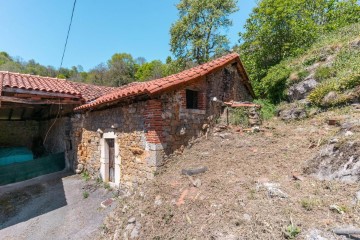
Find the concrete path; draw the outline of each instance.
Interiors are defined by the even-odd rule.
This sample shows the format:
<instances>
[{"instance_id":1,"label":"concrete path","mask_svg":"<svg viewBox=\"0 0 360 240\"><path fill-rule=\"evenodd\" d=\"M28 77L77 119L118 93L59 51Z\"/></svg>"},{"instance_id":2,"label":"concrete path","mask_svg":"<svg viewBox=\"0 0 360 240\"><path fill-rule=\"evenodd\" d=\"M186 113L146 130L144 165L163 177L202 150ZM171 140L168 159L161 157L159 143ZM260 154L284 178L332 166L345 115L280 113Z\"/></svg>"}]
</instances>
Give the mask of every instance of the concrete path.
<instances>
[{"instance_id":1,"label":"concrete path","mask_svg":"<svg viewBox=\"0 0 360 240\"><path fill-rule=\"evenodd\" d=\"M104 218L116 205L116 201L109 207L104 209L100 206L101 202L109 198L113 197L113 192L104 188L102 184L97 184L93 182L87 182L77 175L65 176L54 178L46 177L22 188L17 185L1 189L0 198L0 239L32 240L49 239L93 239L98 237ZM84 198L84 191L89 194L87 198ZM63 172L62 175L67 175Z\"/></svg>"}]
</instances>

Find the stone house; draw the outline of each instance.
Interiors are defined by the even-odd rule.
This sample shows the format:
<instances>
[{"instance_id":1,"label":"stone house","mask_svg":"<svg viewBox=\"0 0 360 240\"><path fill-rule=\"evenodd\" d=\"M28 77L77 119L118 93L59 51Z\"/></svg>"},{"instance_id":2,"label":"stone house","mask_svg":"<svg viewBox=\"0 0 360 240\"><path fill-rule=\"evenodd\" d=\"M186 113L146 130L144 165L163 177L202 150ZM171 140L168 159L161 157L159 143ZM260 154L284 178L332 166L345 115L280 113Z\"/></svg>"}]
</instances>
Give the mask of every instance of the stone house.
<instances>
[{"instance_id":1,"label":"stone house","mask_svg":"<svg viewBox=\"0 0 360 240\"><path fill-rule=\"evenodd\" d=\"M63 89L68 90L57 94L65 94L52 99L52 103L62 107L60 116L56 107L47 106L46 117L42 116L37 119L21 119L15 122L11 120L8 113L2 114L3 110L1 105L0 112L0 119L6 118L0 124L0 132L10 124L14 124L21 129L30 121L35 127L29 127L35 131L29 135L47 136L48 141L44 143L44 147L53 151L64 151L68 167L80 171L87 171L92 177L99 177L104 181L116 186L123 184L134 186L152 178L157 168L171 155L182 151L187 144L208 131L222 113L223 109L223 102L236 101L251 101L254 95L249 79L238 55L233 53L174 75L163 78L141 83L133 83L117 88L111 88L95 86L64 81ZM10 86L2 84L4 78L0 76L0 86ZM0 148L4 138L0 135ZM36 77L45 82L47 78ZM0 101L7 100L3 94ZM18 85L11 88L18 89ZM27 108L32 104L28 103ZM38 116L33 112L33 116Z\"/></svg>"}]
</instances>

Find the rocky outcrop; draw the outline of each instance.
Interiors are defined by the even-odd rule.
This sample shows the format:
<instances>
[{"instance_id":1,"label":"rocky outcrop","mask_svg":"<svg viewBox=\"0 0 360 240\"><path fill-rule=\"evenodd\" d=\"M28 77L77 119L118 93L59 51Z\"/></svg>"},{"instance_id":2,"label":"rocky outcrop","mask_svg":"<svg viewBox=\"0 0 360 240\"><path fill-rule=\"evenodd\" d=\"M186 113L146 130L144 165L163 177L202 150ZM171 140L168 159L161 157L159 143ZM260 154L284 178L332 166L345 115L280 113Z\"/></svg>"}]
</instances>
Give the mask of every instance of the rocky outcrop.
<instances>
[{"instance_id":1,"label":"rocky outcrop","mask_svg":"<svg viewBox=\"0 0 360 240\"><path fill-rule=\"evenodd\" d=\"M306 110L304 106L299 105L295 103L291 103L293 104L289 104L282 108L278 109L277 116L281 118L284 121L296 120L300 120L306 118L307 118L308 115Z\"/></svg>"},{"instance_id":2,"label":"rocky outcrop","mask_svg":"<svg viewBox=\"0 0 360 240\"><path fill-rule=\"evenodd\" d=\"M305 173L314 175L316 177L322 180L339 180L347 182L360 182L360 142L358 136L360 133L360 120L352 122L347 122L341 125L342 130L337 136L333 138L320 150L319 154L309 161L305 169Z\"/></svg>"},{"instance_id":3,"label":"rocky outcrop","mask_svg":"<svg viewBox=\"0 0 360 240\"><path fill-rule=\"evenodd\" d=\"M304 80L290 87L288 91L287 95L290 101L300 100L306 98L306 97L318 84L318 83L314 78L310 77L310 78Z\"/></svg>"}]
</instances>

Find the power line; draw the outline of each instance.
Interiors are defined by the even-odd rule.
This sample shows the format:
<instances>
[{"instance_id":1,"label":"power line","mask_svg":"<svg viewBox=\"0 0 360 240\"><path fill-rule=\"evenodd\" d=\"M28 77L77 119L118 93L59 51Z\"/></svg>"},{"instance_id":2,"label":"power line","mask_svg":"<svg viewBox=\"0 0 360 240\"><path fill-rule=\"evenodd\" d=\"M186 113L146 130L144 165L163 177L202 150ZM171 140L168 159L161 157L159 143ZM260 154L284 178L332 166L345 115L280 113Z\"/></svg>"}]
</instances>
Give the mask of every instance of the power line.
<instances>
[{"instance_id":1,"label":"power line","mask_svg":"<svg viewBox=\"0 0 360 240\"><path fill-rule=\"evenodd\" d=\"M78 0L74 0L74 2L71 16L70 23L68 29L67 35L64 48L61 60L61 63L59 69L60 70L62 66L65 53L67 45L68 40L71 27L74 13L75 7L76 5L76 1Z\"/></svg>"}]
</instances>

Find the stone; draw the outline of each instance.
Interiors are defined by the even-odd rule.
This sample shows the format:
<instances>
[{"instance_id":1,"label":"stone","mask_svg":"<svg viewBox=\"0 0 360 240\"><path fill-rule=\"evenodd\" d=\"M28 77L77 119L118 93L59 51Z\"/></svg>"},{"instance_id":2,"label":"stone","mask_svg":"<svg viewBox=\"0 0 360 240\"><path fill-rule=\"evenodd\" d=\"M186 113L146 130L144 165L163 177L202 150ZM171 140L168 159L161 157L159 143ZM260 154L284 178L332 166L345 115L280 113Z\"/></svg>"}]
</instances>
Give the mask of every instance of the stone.
<instances>
[{"instance_id":1,"label":"stone","mask_svg":"<svg viewBox=\"0 0 360 240\"><path fill-rule=\"evenodd\" d=\"M155 198L154 204L158 206L160 206L162 204L162 200L160 195L157 195Z\"/></svg>"},{"instance_id":2,"label":"stone","mask_svg":"<svg viewBox=\"0 0 360 240\"><path fill-rule=\"evenodd\" d=\"M84 169L84 165L83 164L79 164L78 163L77 168L75 172L78 174L82 173L83 169Z\"/></svg>"},{"instance_id":3,"label":"stone","mask_svg":"<svg viewBox=\"0 0 360 240\"><path fill-rule=\"evenodd\" d=\"M354 40L354 41L350 43L350 47L356 49L356 48L359 49L360 47L360 39L358 39Z\"/></svg>"},{"instance_id":4,"label":"stone","mask_svg":"<svg viewBox=\"0 0 360 240\"><path fill-rule=\"evenodd\" d=\"M116 229L114 233L113 240L120 240L121 238L120 239L121 231L120 229Z\"/></svg>"},{"instance_id":5,"label":"stone","mask_svg":"<svg viewBox=\"0 0 360 240\"><path fill-rule=\"evenodd\" d=\"M355 204L360 204L360 189L359 191L355 193L355 197L354 200Z\"/></svg>"},{"instance_id":6,"label":"stone","mask_svg":"<svg viewBox=\"0 0 360 240\"><path fill-rule=\"evenodd\" d=\"M310 78L295 84L289 88L287 95L290 101L305 99L306 97L310 92L312 90L318 85L318 83L314 78Z\"/></svg>"},{"instance_id":7,"label":"stone","mask_svg":"<svg viewBox=\"0 0 360 240\"><path fill-rule=\"evenodd\" d=\"M337 239L329 234L326 234L321 231L317 229L311 229L307 235L306 236L305 240L334 240Z\"/></svg>"},{"instance_id":8,"label":"stone","mask_svg":"<svg viewBox=\"0 0 360 240\"><path fill-rule=\"evenodd\" d=\"M243 219L248 222L250 222L252 218L250 215L245 213L244 215L243 213Z\"/></svg>"},{"instance_id":9,"label":"stone","mask_svg":"<svg viewBox=\"0 0 360 240\"><path fill-rule=\"evenodd\" d=\"M282 119L280 120L286 121L295 120L299 120L303 119L307 117L307 113L305 108L301 106L297 106L296 104L290 104L283 109L278 110L278 116Z\"/></svg>"},{"instance_id":10,"label":"stone","mask_svg":"<svg viewBox=\"0 0 360 240\"><path fill-rule=\"evenodd\" d=\"M195 187L199 188L200 187L202 183L200 179L198 178L194 180L193 185Z\"/></svg>"},{"instance_id":11,"label":"stone","mask_svg":"<svg viewBox=\"0 0 360 240\"><path fill-rule=\"evenodd\" d=\"M350 131L346 131L345 134L346 138L347 137L354 135L354 133Z\"/></svg>"},{"instance_id":12,"label":"stone","mask_svg":"<svg viewBox=\"0 0 360 240\"><path fill-rule=\"evenodd\" d=\"M329 92L326 96L325 94L325 96L322 100L322 104L325 106L329 105L330 104L335 100L338 98L338 94L334 91Z\"/></svg>"},{"instance_id":13,"label":"stone","mask_svg":"<svg viewBox=\"0 0 360 240\"><path fill-rule=\"evenodd\" d=\"M132 217L128 219L128 223L130 224L134 224L136 222L136 218L134 217Z\"/></svg>"},{"instance_id":14,"label":"stone","mask_svg":"<svg viewBox=\"0 0 360 240\"><path fill-rule=\"evenodd\" d=\"M110 198L108 199L107 199L102 202L101 201L101 206L102 208L106 208L110 206L111 206L111 205L114 201L114 199Z\"/></svg>"},{"instance_id":15,"label":"stone","mask_svg":"<svg viewBox=\"0 0 360 240\"><path fill-rule=\"evenodd\" d=\"M268 196L270 196L272 198L276 197L283 198L288 198L289 196L279 188L279 184L276 183L267 182L262 184L262 185L266 190L267 188ZM260 187L259 185L258 188Z\"/></svg>"},{"instance_id":16,"label":"stone","mask_svg":"<svg viewBox=\"0 0 360 240\"><path fill-rule=\"evenodd\" d=\"M138 221L135 226L131 232L130 237L130 239L134 239L139 237L140 233L141 225Z\"/></svg>"}]
</instances>

